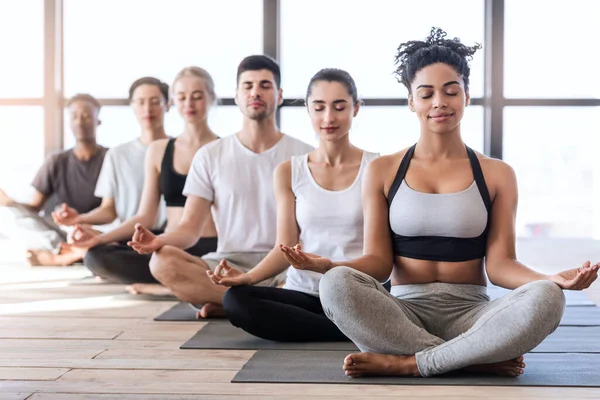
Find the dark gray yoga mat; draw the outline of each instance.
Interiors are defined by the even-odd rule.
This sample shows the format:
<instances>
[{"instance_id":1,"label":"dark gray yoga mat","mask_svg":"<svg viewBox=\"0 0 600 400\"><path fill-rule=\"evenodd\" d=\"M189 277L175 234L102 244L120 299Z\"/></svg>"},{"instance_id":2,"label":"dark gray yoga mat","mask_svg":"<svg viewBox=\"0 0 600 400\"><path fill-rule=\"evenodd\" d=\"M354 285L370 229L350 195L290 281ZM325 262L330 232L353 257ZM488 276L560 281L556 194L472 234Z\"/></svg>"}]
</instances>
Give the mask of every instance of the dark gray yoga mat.
<instances>
[{"instance_id":1,"label":"dark gray yoga mat","mask_svg":"<svg viewBox=\"0 0 600 400\"><path fill-rule=\"evenodd\" d=\"M196 318L196 314L199 310L190 304L183 302L179 303L155 318L154 317L154 321L202 321L215 320L211 318Z\"/></svg>"},{"instance_id":2,"label":"dark gray yoga mat","mask_svg":"<svg viewBox=\"0 0 600 400\"><path fill-rule=\"evenodd\" d=\"M560 323L561 326L600 326L600 307L566 307L562 319Z\"/></svg>"},{"instance_id":3,"label":"dark gray yoga mat","mask_svg":"<svg viewBox=\"0 0 600 400\"><path fill-rule=\"evenodd\" d=\"M160 295L142 294L138 294L125 293L121 294L115 295L115 299L124 300L134 300L155 301L179 301L176 297L172 295Z\"/></svg>"},{"instance_id":4,"label":"dark gray yoga mat","mask_svg":"<svg viewBox=\"0 0 600 400\"><path fill-rule=\"evenodd\" d=\"M531 353L600 353L600 327L584 327L560 326L538 346Z\"/></svg>"},{"instance_id":5,"label":"dark gray yoga mat","mask_svg":"<svg viewBox=\"0 0 600 400\"><path fill-rule=\"evenodd\" d=\"M587 297L587 295L582 291L578 291L564 290L563 292L565 295L566 300L566 304L568 307L595 306L595 303ZM503 296L509 292L509 290L492 285L488 285L487 290L488 295L492 301L493 300Z\"/></svg>"},{"instance_id":6,"label":"dark gray yoga mat","mask_svg":"<svg viewBox=\"0 0 600 400\"><path fill-rule=\"evenodd\" d=\"M190 339L179 348L184 349L282 349L311 350L333 350L358 351L357 347L351 342L305 342L301 343L293 342L278 342L262 339L254 336L234 326L228 321L211 321L201 329Z\"/></svg>"},{"instance_id":7,"label":"dark gray yoga mat","mask_svg":"<svg viewBox=\"0 0 600 400\"><path fill-rule=\"evenodd\" d=\"M343 360L349 352L340 351L258 350L233 379L232 382L274 383L313 383L411 385L457 385L480 386L543 386L600 387L600 354L525 354L526 367L524 374L518 377L506 377L475 375L469 375L461 373L427 378L395 377L373 377L351 378L346 376L342 370Z\"/></svg>"},{"instance_id":8,"label":"dark gray yoga mat","mask_svg":"<svg viewBox=\"0 0 600 400\"><path fill-rule=\"evenodd\" d=\"M233 326L229 321L212 321L199 330L195 335L179 348L184 349L245 349L268 350L334 350L357 351L357 347L352 342L308 342L304 343L286 342L277 342L261 339ZM532 353L600 353L600 327L581 327L559 326L557 330L542 342L539 346L532 350Z\"/></svg>"}]
</instances>

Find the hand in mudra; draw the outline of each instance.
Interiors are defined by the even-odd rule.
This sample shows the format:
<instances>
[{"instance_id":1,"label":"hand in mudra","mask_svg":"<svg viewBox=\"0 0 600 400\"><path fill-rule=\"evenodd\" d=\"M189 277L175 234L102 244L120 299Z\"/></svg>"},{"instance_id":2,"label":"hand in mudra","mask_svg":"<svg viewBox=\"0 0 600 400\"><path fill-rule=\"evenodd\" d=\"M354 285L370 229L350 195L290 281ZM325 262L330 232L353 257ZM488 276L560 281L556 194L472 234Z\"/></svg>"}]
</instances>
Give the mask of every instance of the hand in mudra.
<instances>
[{"instance_id":1,"label":"hand in mudra","mask_svg":"<svg viewBox=\"0 0 600 400\"><path fill-rule=\"evenodd\" d=\"M244 285L250 284L250 276L243 272L237 269L230 266L224 258L216 268L214 272L209 270L206 271L207 275L214 284L216 284L228 287Z\"/></svg>"},{"instance_id":2,"label":"hand in mudra","mask_svg":"<svg viewBox=\"0 0 600 400\"><path fill-rule=\"evenodd\" d=\"M302 247L299 243L292 247L291 247L280 244L280 249L285 257L292 267L302 270L308 270L324 274L333 267L332 262L329 258L322 257L314 254L307 253L302 251Z\"/></svg>"},{"instance_id":3,"label":"hand in mudra","mask_svg":"<svg viewBox=\"0 0 600 400\"><path fill-rule=\"evenodd\" d=\"M550 276L550 279L563 289L568 290L582 290L588 288L598 277L598 272L600 268L600 262L592 265L590 261L586 261L581 267L560 272Z\"/></svg>"}]
</instances>

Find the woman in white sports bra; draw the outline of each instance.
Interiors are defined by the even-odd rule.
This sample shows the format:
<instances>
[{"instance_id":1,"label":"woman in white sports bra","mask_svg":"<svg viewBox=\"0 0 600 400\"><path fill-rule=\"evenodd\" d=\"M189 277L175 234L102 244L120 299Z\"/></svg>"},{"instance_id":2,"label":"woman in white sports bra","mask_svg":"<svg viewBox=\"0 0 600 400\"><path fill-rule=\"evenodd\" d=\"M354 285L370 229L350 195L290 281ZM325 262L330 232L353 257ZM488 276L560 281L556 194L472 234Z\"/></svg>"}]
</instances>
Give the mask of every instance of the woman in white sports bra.
<instances>
[{"instance_id":1,"label":"woman in white sports bra","mask_svg":"<svg viewBox=\"0 0 600 400\"><path fill-rule=\"evenodd\" d=\"M267 257L249 272L243 273L231 267L224 260L214 272L206 271L215 284L231 287L224 295L223 304L226 314L233 324L256 336L269 340L302 342L311 341L334 341L347 340L346 336L324 315L319 296L319 284L323 271L317 269L312 271L289 268L283 289L255 285L286 270L290 266L285 253L293 246L311 254L326 255L337 260L347 260L360 256L363 248L363 220L361 194L362 175L367 165L379 155L352 146L349 139L349 131L360 106L354 80L346 71L335 69L323 69L313 76L307 90L306 103L313 126L319 137L319 148L305 155L294 157L278 166L274 174L275 195L277 203L277 243Z\"/></svg>"}]
</instances>

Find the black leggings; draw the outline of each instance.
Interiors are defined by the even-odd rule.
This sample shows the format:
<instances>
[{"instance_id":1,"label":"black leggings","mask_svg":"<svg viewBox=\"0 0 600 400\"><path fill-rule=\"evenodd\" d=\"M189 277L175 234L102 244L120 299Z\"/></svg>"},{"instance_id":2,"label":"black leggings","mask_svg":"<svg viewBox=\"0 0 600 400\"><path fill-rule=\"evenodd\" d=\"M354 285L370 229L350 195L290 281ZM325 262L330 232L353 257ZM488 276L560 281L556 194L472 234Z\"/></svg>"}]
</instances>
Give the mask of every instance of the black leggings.
<instances>
[{"instance_id":1,"label":"black leggings","mask_svg":"<svg viewBox=\"0 0 600 400\"><path fill-rule=\"evenodd\" d=\"M94 275L102 277L111 283L121 283L125 284L142 283L159 283L152 275L150 271L149 264L151 258L151 254L139 254L124 242L120 242L117 244L112 244L99 246L89 250L84 258L84 264ZM216 251L217 245L217 237L202 238L193 246L185 250L190 254L199 257L208 253Z\"/></svg>"},{"instance_id":2,"label":"black leggings","mask_svg":"<svg viewBox=\"0 0 600 400\"><path fill-rule=\"evenodd\" d=\"M230 288L223 297L223 305L227 315L232 324L258 337L265 339L284 342L339 341L347 341L346 336L325 315L318 297L297 291L271 287L251 286L244 285Z\"/></svg>"}]
</instances>

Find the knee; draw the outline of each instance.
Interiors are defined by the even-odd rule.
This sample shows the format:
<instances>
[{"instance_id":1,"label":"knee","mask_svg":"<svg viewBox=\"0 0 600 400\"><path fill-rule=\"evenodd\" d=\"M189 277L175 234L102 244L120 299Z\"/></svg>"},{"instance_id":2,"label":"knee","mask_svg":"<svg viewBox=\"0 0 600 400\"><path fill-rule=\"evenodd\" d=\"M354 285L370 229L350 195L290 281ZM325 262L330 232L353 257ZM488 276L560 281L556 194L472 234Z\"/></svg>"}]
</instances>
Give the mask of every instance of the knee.
<instances>
[{"instance_id":1,"label":"knee","mask_svg":"<svg viewBox=\"0 0 600 400\"><path fill-rule=\"evenodd\" d=\"M340 301L344 302L350 300L346 298L355 291L353 287L362 283L362 277L360 272L348 267L340 266L332 269L325 273L320 282L319 287L319 296L324 307L329 307L334 302Z\"/></svg>"},{"instance_id":2,"label":"knee","mask_svg":"<svg viewBox=\"0 0 600 400\"><path fill-rule=\"evenodd\" d=\"M245 316L249 316L251 312L251 297L252 286L245 285L241 286L236 286L228 289L223 296L223 307L229 319L234 325L238 326L237 322Z\"/></svg>"},{"instance_id":3,"label":"knee","mask_svg":"<svg viewBox=\"0 0 600 400\"><path fill-rule=\"evenodd\" d=\"M165 246L153 253L149 265L151 274L159 281L163 283L173 277L177 272L177 267L179 264L180 253L176 247L170 246Z\"/></svg>"},{"instance_id":4,"label":"knee","mask_svg":"<svg viewBox=\"0 0 600 400\"><path fill-rule=\"evenodd\" d=\"M532 299L535 303L535 307L542 315L543 319L558 325L562 317L565 306L565 297L561 288L553 282L549 281L535 281L528 284L527 291L532 295Z\"/></svg>"},{"instance_id":5,"label":"knee","mask_svg":"<svg viewBox=\"0 0 600 400\"><path fill-rule=\"evenodd\" d=\"M105 246L99 246L97 247L91 248L88 250L83 258L84 264L90 271L97 275L102 277L104 272L106 272L109 267L110 263L108 259L109 249Z\"/></svg>"}]
</instances>

